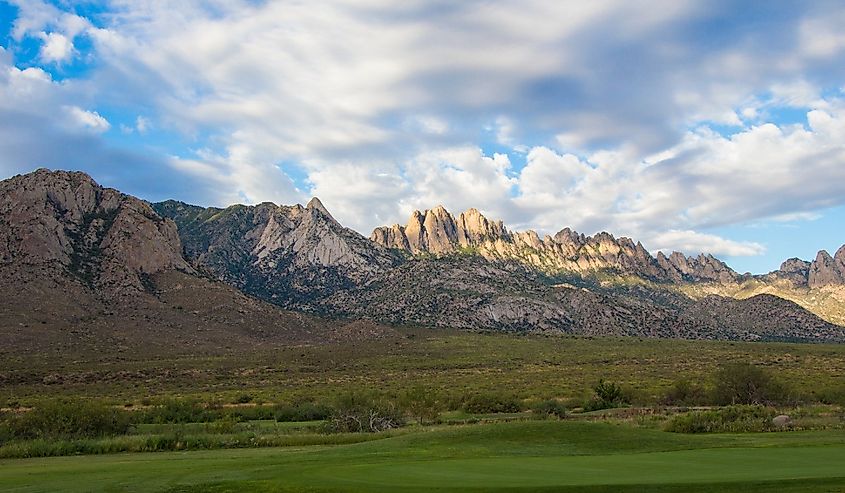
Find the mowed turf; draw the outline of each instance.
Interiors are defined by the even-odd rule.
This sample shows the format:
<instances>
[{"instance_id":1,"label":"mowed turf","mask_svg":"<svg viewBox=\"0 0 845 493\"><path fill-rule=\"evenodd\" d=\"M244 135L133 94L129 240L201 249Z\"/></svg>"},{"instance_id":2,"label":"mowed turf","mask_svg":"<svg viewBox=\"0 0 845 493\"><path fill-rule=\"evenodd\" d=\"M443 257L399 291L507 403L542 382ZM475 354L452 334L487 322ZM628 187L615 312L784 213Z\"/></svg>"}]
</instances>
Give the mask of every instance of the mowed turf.
<instances>
[{"instance_id":1,"label":"mowed turf","mask_svg":"<svg viewBox=\"0 0 845 493\"><path fill-rule=\"evenodd\" d=\"M351 445L72 457L0 461L0 488L4 491L149 491L192 492L213 491L366 492L569 491L845 491L845 431L696 436L675 434L618 424L542 421L536 422L502 423L429 429L382 440Z\"/></svg>"}]
</instances>

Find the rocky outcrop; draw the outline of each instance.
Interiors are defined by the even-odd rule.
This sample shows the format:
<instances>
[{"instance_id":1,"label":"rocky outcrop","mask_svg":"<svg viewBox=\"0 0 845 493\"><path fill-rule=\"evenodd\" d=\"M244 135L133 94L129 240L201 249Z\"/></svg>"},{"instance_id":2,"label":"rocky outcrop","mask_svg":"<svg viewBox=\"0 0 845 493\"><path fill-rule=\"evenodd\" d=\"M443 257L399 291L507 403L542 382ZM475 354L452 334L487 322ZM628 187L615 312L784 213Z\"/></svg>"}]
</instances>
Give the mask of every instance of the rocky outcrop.
<instances>
[{"instance_id":1,"label":"rocky outcrop","mask_svg":"<svg viewBox=\"0 0 845 493\"><path fill-rule=\"evenodd\" d=\"M181 255L181 246L175 222L159 217L146 202L111 189L100 187L85 173L40 169L32 173L11 178L0 183L0 260L2 264L38 266L65 271L93 288L126 293L144 289L145 276L168 270L192 270Z\"/></svg>"},{"instance_id":2,"label":"rocky outcrop","mask_svg":"<svg viewBox=\"0 0 845 493\"><path fill-rule=\"evenodd\" d=\"M807 286L808 282L811 263L797 258L790 258L783 262L778 270L763 277L767 280L783 279L789 281L796 286Z\"/></svg>"},{"instance_id":3,"label":"rocky outcrop","mask_svg":"<svg viewBox=\"0 0 845 493\"><path fill-rule=\"evenodd\" d=\"M177 223L186 255L195 267L244 291L286 307L313 310L317 305L314 301L335 291L363 283L392 266L400 260L399 256L371 242L356 232L340 225L315 197L306 205L280 206L269 202L251 206L236 205L225 209L196 207L175 200L153 204L159 214L173 219Z\"/></svg>"},{"instance_id":4,"label":"rocky outcrop","mask_svg":"<svg viewBox=\"0 0 845 493\"><path fill-rule=\"evenodd\" d=\"M501 221L490 221L476 209L470 209L454 218L442 205L430 210L413 212L406 226L377 227L370 238L373 242L385 247L399 250L409 255L433 255L438 256L469 252L477 254L489 260L515 260L549 273L571 273L590 276L603 272L637 276L648 279L667 282L735 282L740 276L725 264L711 256L688 257L676 252L667 257L660 253L655 259L640 243L624 237L617 238L605 232L592 236L586 236L566 228L552 236L540 237L535 231L509 232Z\"/></svg>"},{"instance_id":5,"label":"rocky outcrop","mask_svg":"<svg viewBox=\"0 0 845 493\"><path fill-rule=\"evenodd\" d=\"M810 288L814 288L832 285L845 285L845 244L836 253L832 258L827 251L821 250L811 264L809 268L807 283Z\"/></svg>"},{"instance_id":6,"label":"rocky outcrop","mask_svg":"<svg viewBox=\"0 0 845 493\"><path fill-rule=\"evenodd\" d=\"M764 276L760 276L761 280L767 281L784 280L790 281L794 286L813 289L829 286L845 286L845 244L837 250L833 257L825 250L819 251L813 261L807 261L796 258L789 259L782 263L779 269Z\"/></svg>"},{"instance_id":7,"label":"rocky outcrop","mask_svg":"<svg viewBox=\"0 0 845 493\"><path fill-rule=\"evenodd\" d=\"M657 256L657 261L668 278L675 282L705 282L734 283L738 281L740 276L723 262L708 254L701 254L696 257L687 257L676 251L667 257L660 251Z\"/></svg>"}]
</instances>

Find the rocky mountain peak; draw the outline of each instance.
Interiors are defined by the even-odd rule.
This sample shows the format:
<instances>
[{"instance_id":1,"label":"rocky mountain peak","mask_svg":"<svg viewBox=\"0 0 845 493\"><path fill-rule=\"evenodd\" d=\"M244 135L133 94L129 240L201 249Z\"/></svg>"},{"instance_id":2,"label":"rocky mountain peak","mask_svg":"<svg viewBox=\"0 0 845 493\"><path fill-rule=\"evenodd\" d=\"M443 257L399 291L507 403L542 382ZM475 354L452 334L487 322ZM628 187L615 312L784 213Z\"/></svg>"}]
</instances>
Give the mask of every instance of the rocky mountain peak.
<instances>
[{"instance_id":1,"label":"rocky mountain peak","mask_svg":"<svg viewBox=\"0 0 845 493\"><path fill-rule=\"evenodd\" d=\"M708 281L719 282L734 282L739 276L726 265L711 256L704 255L691 259L676 251L668 257L660 253L656 260L640 243L626 237L616 238L608 232L601 232L593 236L585 236L566 227L554 235L541 237L536 231L510 232L501 221L491 221L478 210L471 208L455 217L440 205L430 210L412 212L407 225L376 228L370 238L374 242L387 248L398 249L407 254L445 256L469 249L486 259L515 260L554 274L565 272L590 275L602 271L613 271L621 274L638 276L656 280L678 282Z\"/></svg>"},{"instance_id":2,"label":"rocky mountain peak","mask_svg":"<svg viewBox=\"0 0 845 493\"><path fill-rule=\"evenodd\" d=\"M316 211L320 213L328 219L333 222L339 225L339 224L329 212L318 197L314 197L309 200L305 207L305 210L312 211ZM298 203L294 208L302 208Z\"/></svg>"},{"instance_id":3,"label":"rocky mountain peak","mask_svg":"<svg viewBox=\"0 0 845 493\"><path fill-rule=\"evenodd\" d=\"M834 256L834 259L838 262L843 265L845 265L845 245L842 245L837 251Z\"/></svg>"},{"instance_id":4,"label":"rocky mountain peak","mask_svg":"<svg viewBox=\"0 0 845 493\"><path fill-rule=\"evenodd\" d=\"M266 203L255 206L234 205L225 209L195 207L175 207L169 202L154 204L160 213L175 220L189 259L204 271L249 293L291 308L302 308L300 295L307 292L309 296L354 285L394 265L399 257L338 223L318 199L314 197L305 206L297 205L289 206Z\"/></svg>"},{"instance_id":5,"label":"rocky mountain peak","mask_svg":"<svg viewBox=\"0 0 845 493\"><path fill-rule=\"evenodd\" d=\"M90 286L122 292L144 289L143 276L171 269L190 270L181 253L181 247L175 223L158 216L148 203L108 188L103 188L85 173L40 169L29 174L16 176L0 183L0 257L3 263L19 263L60 269Z\"/></svg>"},{"instance_id":6,"label":"rocky mountain peak","mask_svg":"<svg viewBox=\"0 0 845 493\"><path fill-rule=\"evenodd\" d=\"M845 252L844 247L839 249L833 258L826 250L818 251L816 258L810 263L807 281L807 285L811 288L816 288L831 285L840 285L845 284Z\"/></svg>"}]
</instances>

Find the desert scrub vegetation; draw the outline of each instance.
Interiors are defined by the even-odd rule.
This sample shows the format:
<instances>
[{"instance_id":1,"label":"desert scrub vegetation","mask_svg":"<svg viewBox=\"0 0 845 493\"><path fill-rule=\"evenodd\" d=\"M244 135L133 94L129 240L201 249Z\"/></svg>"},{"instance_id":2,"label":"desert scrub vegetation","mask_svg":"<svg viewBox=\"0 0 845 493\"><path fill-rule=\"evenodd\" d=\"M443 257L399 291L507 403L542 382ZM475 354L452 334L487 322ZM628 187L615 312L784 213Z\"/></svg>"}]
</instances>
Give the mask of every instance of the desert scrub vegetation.
<instances>
[{"instance_id":1,"label":"desert scrub vegetation","mask_svg":"<svg viewBox=\"0 0 845 493\"><path fill-rule=\"evenodd\" d=\"M820 397L805 396L800 398L795 390L790 388L780 381L768 369L748 363L730 363L721 366L713 373L708 386L703 383L683 379L675 381L659 402L664 405L674 406L737 405L795 405L803 400L816 400L823 403L828 403ZM835 393L823 393L831 401L835 401Z\"/></svg>"},{"instance_id":2,"label":"desert scrub vegetation","mask_svg":"<svg viewBox=\"0 0 845 493\"><path fill-rule=\"evenodd\" d=\"M796 399L788 391L786 387L769 372L763 368L749 363L732 363L721 367L714 376L715 383L713 393L713 403L721 405L746 404L750 405L759 404L785 404Z\"/></svg>"},{"instance_id":3,"label":"desert scrub vegetation","mask_svg":"<svg viewBox=\"0 0 845 493\"><path fill-rule=\"evenodd\" d=\"M129 413L96 401L61 399L46 402L27 412L7 413L0 423L0 443L15 440L40 439L50 439L55 440L64 439L93 438L126 434L132 424Z\"/></svg>"},{"instance_id":4,"label":"desert scrub vegetation","mask_svg":"<svg viewBox=\"0 0 845 493\"><path fill-rule=\"evenodd\" d=\"M681 379L673 383L673 384L662 399L661 404L669 406L699 406L709 404L712 400L708 391L702 384L685 379Z\"/></svg>"},{"instance_id":5,"label":"desert scrub vegetation","mask_svg":"<svg viewBox=\"0 0 845 493\"><path fill-rule=\"evenodd\" d=\"M538 417L557 418L565 418L568 412L566 406L561 402L555 399L549 399L541 401L535 403L530 407L533 414Z\"/></svg>"},{"instance_id":6,"label":"desert scrub vegetation","mask_svg":"<svg viewBox=\"0 0 845 493\"><path fill-rule=\"evenodd\" d=\"M523 403L518 400L515 396L511 395L492 393L478 393L466 397L462 404L462 408L466 413L475 414L515 413L520 412L524 409Z\"/></svg>"},{"instance_id":7,"label":"desert scrub vegetation","mask_svg":"<svg viewBox=\"0 0 845 493\"><path fill-rule=\"evenodd\" d=\"M376 433L405 426L405 415L394 402L363 392L350 392L339 397L333 411L326 424L326 430L332 433Z\"/></svg>"},{"instance_id":8,"label":"desert scrub vegetation","mask_svg":"<svg viewBox=\"0 0 845 493\"><path fill-rule=\"evenodd\" d=\"M320 421L328 419L333 414L333 408L329 405L312 401L301 401L289 404L279 404L274 407L274 419L279 422L293 422Z\"/></svg>"},{"instance_id":9,"label":"desert scrub vegetation","mask_svg":"<svg viewBox=\"0 0 845 493\"><path fill-rule=\"evenodd\" d=\"M620 385L600 379L598 383L593 388L593 396L584 405L584 411L592 411L615 408L624 406L630 404L630 397L625 393Z\"/></svg>"},{"instance_id":10,"label":"desert scrub vegetation","mask_svg":"<svg viewBox=\"0 0 845 493\"><path fill-rule=\"evenodd\" d=\"M759 405L735 405L713 410L695 411L675 416L668 421L665 427L666 431L678 433L734 433L775 431L782 429L773 423L773 418L778 415L775 409Z\"/></svg>"}]
</instances>

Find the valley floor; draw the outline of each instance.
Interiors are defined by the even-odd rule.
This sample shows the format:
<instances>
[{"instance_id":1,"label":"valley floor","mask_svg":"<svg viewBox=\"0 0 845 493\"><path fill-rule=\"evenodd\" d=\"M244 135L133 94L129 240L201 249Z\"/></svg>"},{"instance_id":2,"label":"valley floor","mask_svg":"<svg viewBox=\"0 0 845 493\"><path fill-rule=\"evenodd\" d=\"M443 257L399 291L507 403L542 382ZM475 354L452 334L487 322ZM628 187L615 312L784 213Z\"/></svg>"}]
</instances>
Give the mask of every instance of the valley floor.
<instances>
[{"instance_id":1,"label":"valley floor","mask_svg":"<svg viewBox=\"0 0 845 493\"><path fill-rule=\"evenodd\" d=\"M363 443L345 445L64 457L0 461L0 490L20 492L145 491L184 492L264 491L295 492L429 492L629 491L742 492L756 491L789 492L844 491L845 479L845 430L751 434L685 435L613 423L595 423L552 420L424 428L405 434Z\"/></svg>"},{"instance_id":2,"label":"valley floor","mask_svg":"<svg viewBox=\"0 0 845 493\"><path fill-rule=\"evenodd\" d=\"M413 386L426 386L443 398L459 399L475 393L508 393L520 398L582 399L589 396L594 385L602 378L622 384L643 404L650 405L659 400L677 379L708 383L718 366L732 362L752 363L771 371L775 376L812 400L815 396L839 391L845 383L845 345L774 343L626 338L606 338L472 333L446 330L400 329L385 339L369 341L343 341L325 344L251 349L239 348L207 356L158 354L153 348L143 353L117 353L69 350L47 357L37 352L13 352L0 345L0 407L35 406L41 399L68 396L105 398L116 405L139 404L142 399L162 395L194 397L203 401L231 402L246 392L257 402L279 402L309 398L330 398L351 390L374 389L387 395L396 395Z\"/></svg>"}]
</instances>

